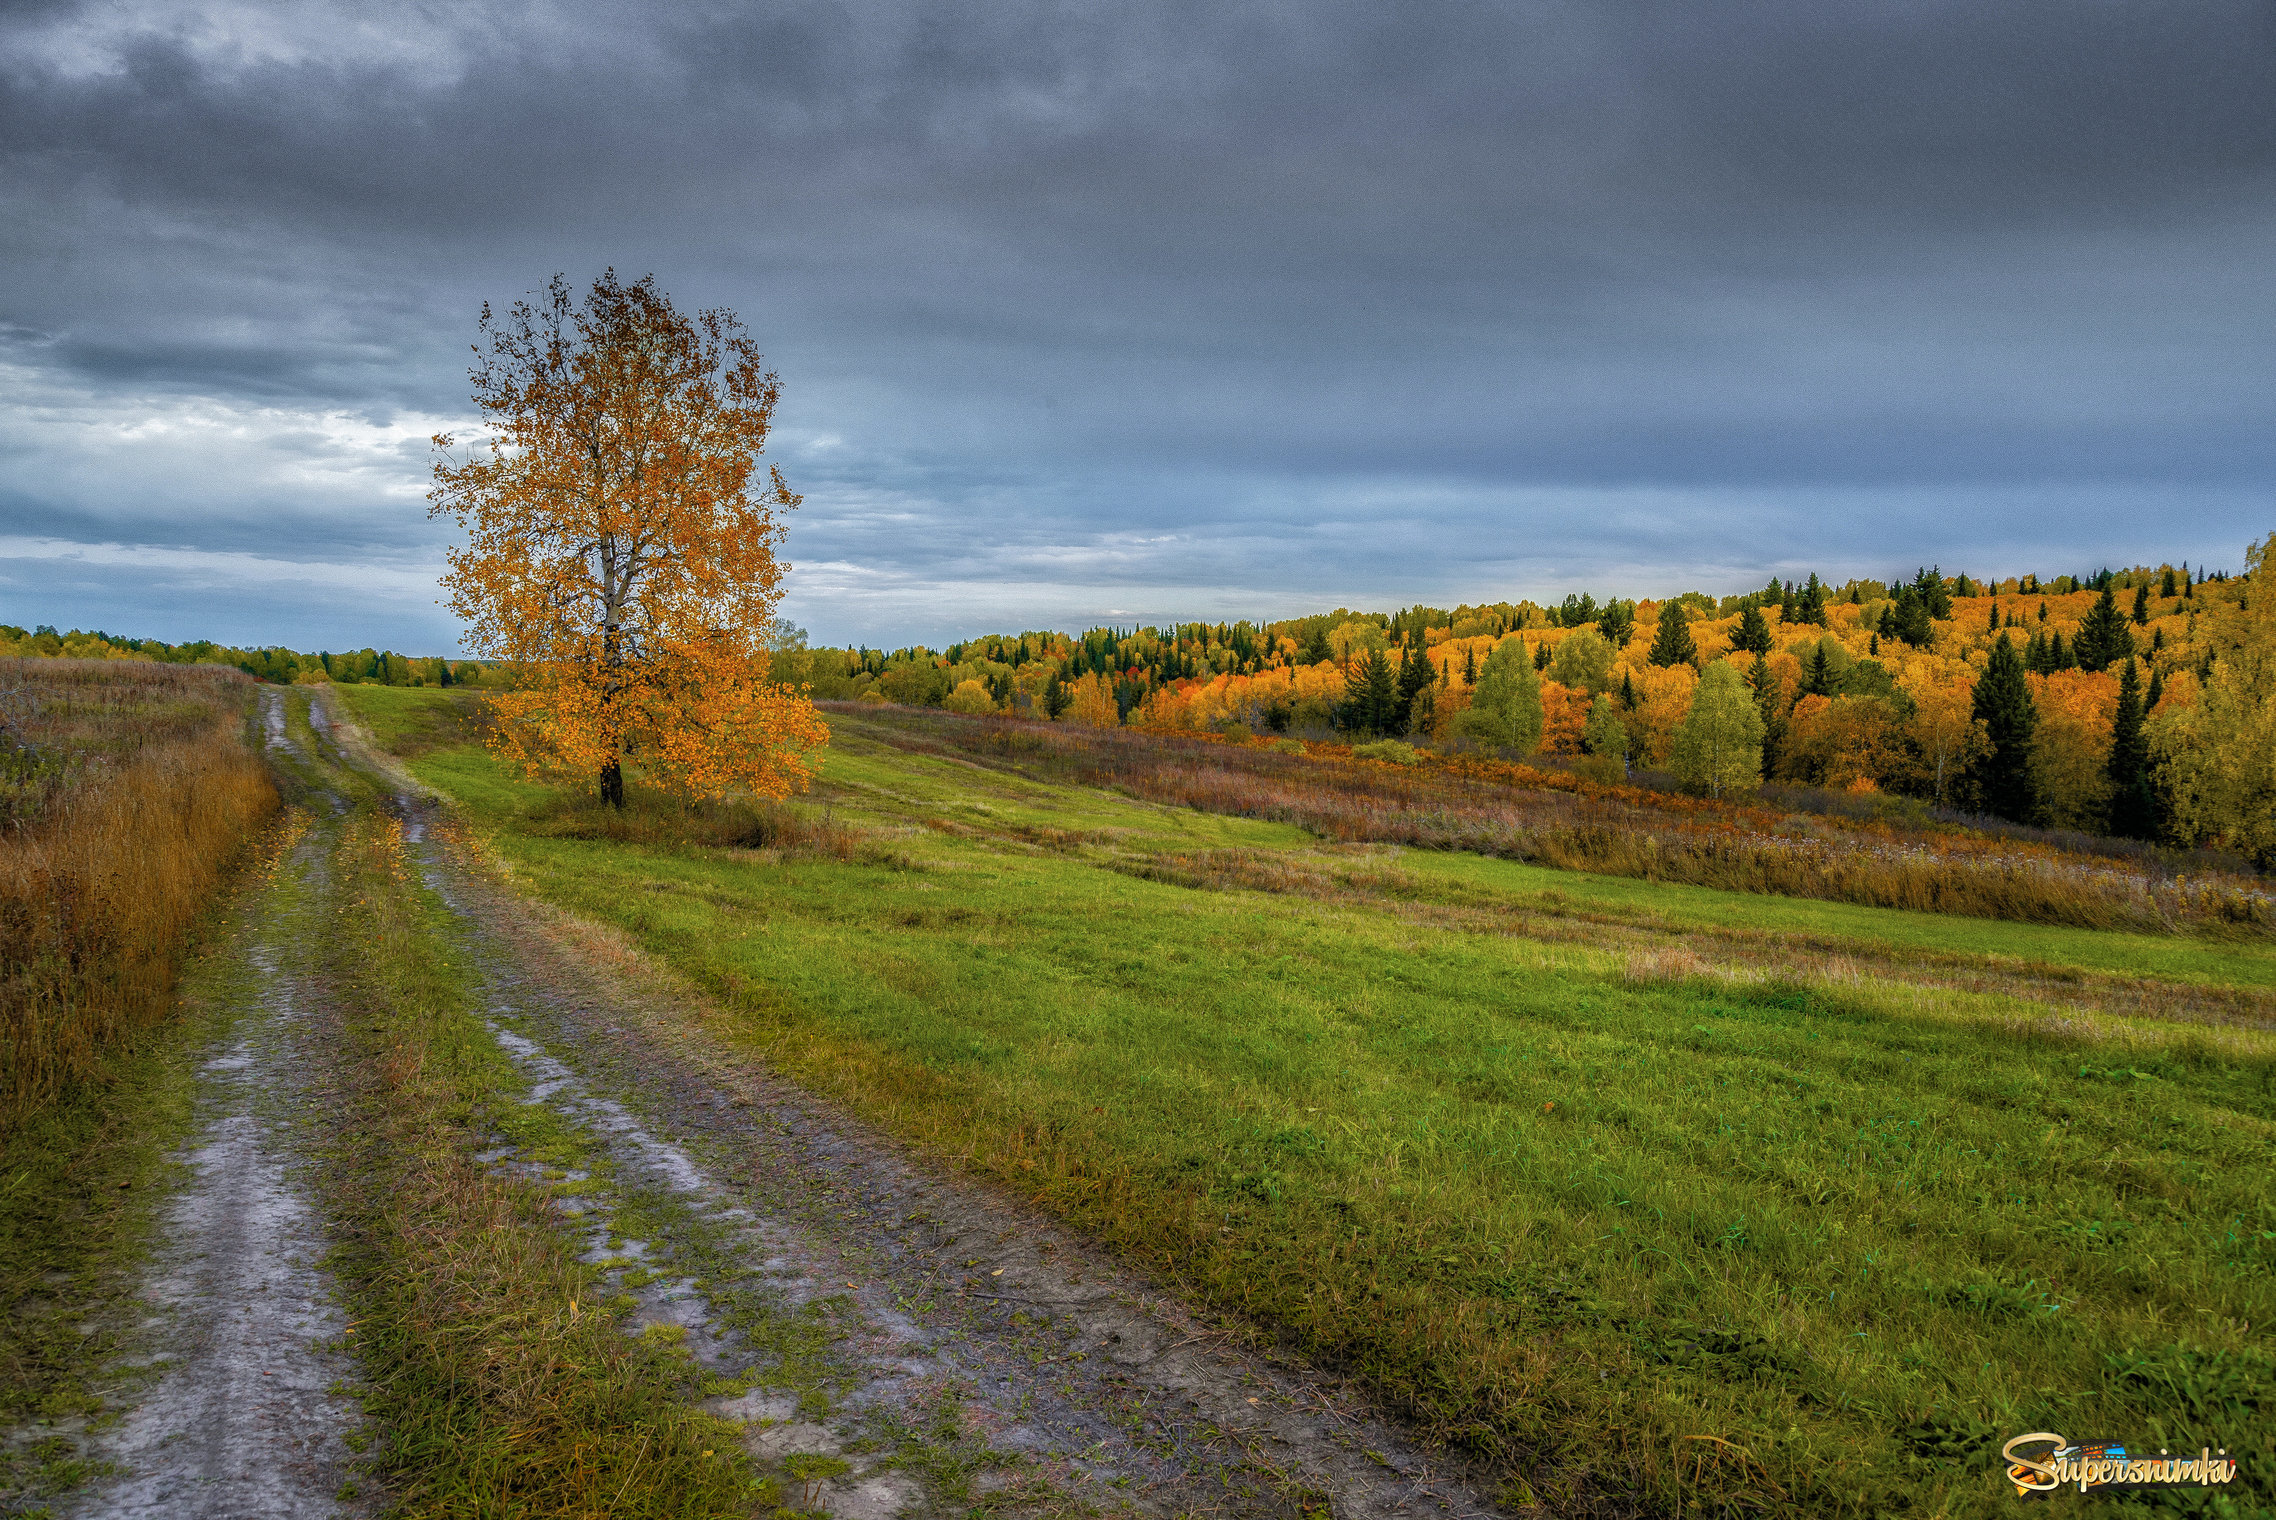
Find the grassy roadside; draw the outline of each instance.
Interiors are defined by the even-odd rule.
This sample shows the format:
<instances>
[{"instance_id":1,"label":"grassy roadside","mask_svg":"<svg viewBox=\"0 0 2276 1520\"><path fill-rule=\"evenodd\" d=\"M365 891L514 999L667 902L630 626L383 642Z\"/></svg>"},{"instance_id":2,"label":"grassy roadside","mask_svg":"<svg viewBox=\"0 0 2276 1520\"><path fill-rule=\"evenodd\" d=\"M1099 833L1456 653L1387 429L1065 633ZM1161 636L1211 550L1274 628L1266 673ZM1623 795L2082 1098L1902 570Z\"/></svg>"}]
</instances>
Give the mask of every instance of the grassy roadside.
<instances>
[{"instance_id":1,"label":"grassy roadside","mask_svg":"<svg viewBox=\"0 0 2276 1520\"><path fill-rule=\"evenodd\" d=\"M116 1396L142 1374L114 1370L114 1363L135 1353L147 1307L137 1296L181 1147L194 1125L198 1054L223 1032L247 997L242 944L306 818L294 812L258 835L248 860L176 955L184 963L172 1018L139 1020L104 1041L79 1080L0 1134L0 1431L15 1431L14 1444L0 1451L0 1512L41 1515L41 1496L68 1491L96 1473L80 1456L80 1431L109 1417Z\"/></svg>"},{"instance_id":2,"label":"grassy roadside","mask_svg":"<svg viewBox=\"0 0 2276 1520\"><path fill-rule=\"evenodd\" d=\"M630 1300L611 1300L539 1182L499 1173L474 1157L501 1136L527 1158L572 1167L582 1160L578 1136L540 1107L519 1103L521 1084L507 1058L473 1016L466 977L443 911L410 876L398 823L362 810L346 826L330 897L351 1123L336 1159L335 1200L347 1217L333 1264L357 1323L352 1337L368 1378L367 1412L387 1436L371 1462L402 1517L495 1515L669 1517L747 1516L768 1492L743 1457L738 1431L695 1410L692 1372L661 1340L627 1336L622 1321Z\"/></svg>"},{"instance_id":3,"label":"grassy roadside","mask_svg":"<svg viewBox=\"0 0 2276 1520\"><path fill-rule=\"evenodd\" d=\"M1432 928L1370 902L1183 886L1123 869L1149 852L1218 849L1272 859L1313 849L1298 832L874 749L830 757L835 814L893 842L877 859L574 837L575 809L456 742L423 693L351 695L377 729L432 735L413 768L460 800L525 887L632 936L718 994L713 1030L921 1143L1007 1183L1211 1301L1245 1311L1319 1356L1357 1368L1419 1421L1510 1462L1514 1496L1575 1508L1602 1497L1793 1514L1990 1513L2006 1504L1990 1466L2000 1438L2031 1429L2245 1454L2254 1499L2271 1501L2276 1370L2260 1331L2276 1304L2276 1045L2262 1029L2203 1029L2115 1017L2074 1029L2014 997L1889 986L1636 973L1626 956L1581 941ZM2059 969L2127 967L2117 936L1970 921L1970 952ZM1782 900L1621 883L1627 907L1702 921L1782 909ZM2224 986L2264 984L2268 959L2231 946L2175 942L2166 972ZM1815 934L1899 946L1920 928L1841 904L1805 903ZM1503 875L1479 889L1538 893L1537 880Z\"/></svg>"}]
</instances>

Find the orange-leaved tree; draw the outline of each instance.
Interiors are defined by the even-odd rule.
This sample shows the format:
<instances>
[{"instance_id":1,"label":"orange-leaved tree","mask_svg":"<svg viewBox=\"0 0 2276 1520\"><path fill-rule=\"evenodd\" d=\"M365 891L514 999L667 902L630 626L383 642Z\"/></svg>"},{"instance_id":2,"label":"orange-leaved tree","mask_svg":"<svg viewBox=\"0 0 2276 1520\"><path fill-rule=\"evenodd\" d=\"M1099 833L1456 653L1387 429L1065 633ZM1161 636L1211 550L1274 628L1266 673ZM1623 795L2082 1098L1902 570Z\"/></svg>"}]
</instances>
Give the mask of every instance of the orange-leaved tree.
<instances>
[{"instance_id":1,"label":"orange-leaved tree","mask_svg":"<svg viewBox=\"0 0 2276 1520\"><path fill-rule=\"evenodd\" d=\"M806 784L809 752L829 734L803 692L771 680L766 644L786 567L773 556L784 529L775 515L799 504L776 468L756 473L780 389L734 314L714 309L683 317L649 277L628 286L608 271L578 306L563 277L498 318L484 305L472 385L491 434L486 445L455 456L450 435L437 435L430 515L453 515L467 533L443 581L478 653L512 664L514 687L494 696L499 753L529 770L583 777L612 805L624 805L624 761L635 756L654 781L685 796L782 796Z\"/></svg>"}]
</instances>

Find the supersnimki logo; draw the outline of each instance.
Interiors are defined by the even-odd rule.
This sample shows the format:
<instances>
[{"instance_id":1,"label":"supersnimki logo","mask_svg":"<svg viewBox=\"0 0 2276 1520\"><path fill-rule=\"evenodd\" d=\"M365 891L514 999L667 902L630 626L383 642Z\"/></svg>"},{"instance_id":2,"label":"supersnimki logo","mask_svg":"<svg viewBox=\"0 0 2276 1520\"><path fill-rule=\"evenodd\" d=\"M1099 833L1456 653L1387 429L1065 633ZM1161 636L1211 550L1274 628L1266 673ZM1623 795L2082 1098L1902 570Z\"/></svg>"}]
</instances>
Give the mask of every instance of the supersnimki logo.
<instances>
[{"instance_id":1,"label":"supersnimki logo","mask_svg":"<svg viewBox=\"0 0 2276 1520\"><path fill-rule=\"evenodd\" d=\"M2133 1452L2116 1441L2073 1444L2057 1433L2041 1432L2015 1436L2001 1449L2006 1475L2020 1497L2048 1495L2073 1484L2081 1494L2096 1488L2208 1487L2233 1481L2238 1465L2223 1448L2201 1448L2197 1454L2176 1456L2161 1448L2155 1455Z\"/></svg>"}]
</instances>

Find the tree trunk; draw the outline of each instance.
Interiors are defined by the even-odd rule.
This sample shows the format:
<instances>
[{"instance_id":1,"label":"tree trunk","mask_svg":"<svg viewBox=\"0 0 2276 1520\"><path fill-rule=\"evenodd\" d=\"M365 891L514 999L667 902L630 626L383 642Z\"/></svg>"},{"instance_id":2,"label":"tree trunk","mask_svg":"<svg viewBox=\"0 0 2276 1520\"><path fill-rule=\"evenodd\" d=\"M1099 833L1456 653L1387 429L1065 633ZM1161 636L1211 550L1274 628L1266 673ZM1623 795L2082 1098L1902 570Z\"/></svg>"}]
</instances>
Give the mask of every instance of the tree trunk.
<instances>
[{"instance_id":1,"label":"tree trunk","mask_svg":"<svg viewBox=\"0 0 2276 1520\"><path fill-rule=\"evenodd\" d=\"M620 811L625 805L625 793L620 763L612 758L602 769L600 777L601 794L604 801Z\"/></svg>"}]
</instances>

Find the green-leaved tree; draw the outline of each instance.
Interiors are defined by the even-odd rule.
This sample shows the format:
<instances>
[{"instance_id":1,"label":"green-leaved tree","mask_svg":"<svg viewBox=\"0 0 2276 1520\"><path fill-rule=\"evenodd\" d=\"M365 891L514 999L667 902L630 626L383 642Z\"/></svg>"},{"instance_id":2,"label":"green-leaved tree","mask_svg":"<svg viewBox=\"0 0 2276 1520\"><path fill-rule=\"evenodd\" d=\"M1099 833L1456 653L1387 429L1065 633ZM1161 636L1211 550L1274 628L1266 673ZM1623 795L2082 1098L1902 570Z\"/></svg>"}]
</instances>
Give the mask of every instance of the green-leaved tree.
<instances>
[{"instance_id":1,"label":"green-leaved tree","mask_svg":"<svg viewBox=\"0 0 2276 1520\"><path fill-rule=\"evenodd\" d=\"M1717 659L1701 674L1688 714L1676 732L1671 758L1672 769L1685 784L1718 798L1727 791L1750 789L1761 780L1764 723L1746 683L1729 663Z\"/></svg>"},{"instance_id":2,"label":"green-leaved tree","mask_svg":"<svg viewBox=\"0 0 2276 1520\"><path fill-rule=\"evenodd\" d=\"M1494 647L1478 677L1471 706L1456 719L1456 732L1487 744L1529 755L1538 747L1545 722L1539 681L1523 638L1511 633Z\"/></svg>"}]
</instances>

